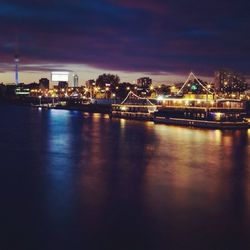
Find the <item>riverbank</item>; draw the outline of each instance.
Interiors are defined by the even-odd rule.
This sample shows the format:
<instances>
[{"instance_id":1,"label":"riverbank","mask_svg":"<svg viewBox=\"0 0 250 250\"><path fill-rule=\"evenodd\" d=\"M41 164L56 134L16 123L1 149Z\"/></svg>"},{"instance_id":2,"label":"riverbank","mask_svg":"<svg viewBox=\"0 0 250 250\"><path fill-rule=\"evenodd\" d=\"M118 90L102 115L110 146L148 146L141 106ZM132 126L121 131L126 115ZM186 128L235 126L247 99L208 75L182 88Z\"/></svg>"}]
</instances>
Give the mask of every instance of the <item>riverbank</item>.
<instances>
[{"instance_id":1,"label":"riverbank","mask_svg":"<svg viewBox=\"0 0 250 250\"><path fill-rule=\"evenodd\" d=\"M67 103L63 105L59 103L55 103L53 104L51 100L51 102L39 104L39 100L37 99L28 99L25 98L21 99L0 99L0 104L4 104L22 106L39 108L46 109L52 109L71 110L85 112L93 113L108 114L111 112L111 104L67 104Z\"/></svg>"},{"instance_id":2,"label":"riverbank","mask_svg":"<svg viewBox=\"0 0 250 250\"><path fill-rule=\"evenodd\" d=\"M95 113L105 114L109 114L111 110L111 105L93 104L83 104L79 105L65 105L47 106L43 106L37 105L32 107L36 107L44 109L54 109L67 110L71 110L84 112Z\"/></svg>"},{"instance_id":3,"label":"riverbank","mask_svg":"<svg viewBox=\"0 0 250 250\"><path fill-rule=\"evenodd\" d=\"M39 108L46 109L69 110L84 112L93 113L107 114L111 114L112 108L112 104L102 103L94 102L96 103L80 103L72 101L71 102L66 99L54 99L52 98L40 99L36 97L13 97L11 98L0 98L0 104L4 104L22 106ZM122 116L117 118L133 119L138 120L153 120L153 117L147 118L149 117L142 117L138 112L138 117L134 117L131 112L126 117ZM249 119L250 117L250 102L246 102L246 118Z\"/></svg>"}]
</instances>

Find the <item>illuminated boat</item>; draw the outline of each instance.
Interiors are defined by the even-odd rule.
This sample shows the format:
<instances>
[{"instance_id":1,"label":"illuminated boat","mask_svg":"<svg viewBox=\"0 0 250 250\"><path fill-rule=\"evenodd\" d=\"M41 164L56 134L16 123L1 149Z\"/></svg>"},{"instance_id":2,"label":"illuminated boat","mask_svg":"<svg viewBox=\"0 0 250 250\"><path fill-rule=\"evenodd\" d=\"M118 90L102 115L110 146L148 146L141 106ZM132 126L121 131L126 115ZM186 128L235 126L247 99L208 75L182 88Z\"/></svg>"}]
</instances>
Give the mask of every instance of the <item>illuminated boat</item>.
<instances>
[{"instance_id":1,"label":"illuminated boat","mask_svg":"<svg viewBox=\"0 0 250 250\"><path fill-rule=\"evenodd\" d=\"M111 117L118 118L130 119L137 120L153 120L154 116L154 112L156 111L156 106L154 109L152 106L142 105L125 105L114 104L112 107Z\"/></svg>"},{"instance_id":2,"label":"illuminated boat","mask_svg":"<svg viewBox=\"0 0 250 250\"><path fill-rule=\"evenodd\" d=\"M172 125L178 125L198 127L212 128L219 129L246 129L250 127L250 123L246 120L246 111L244 102L240 100L225 99L213 100L208 101L203 99L179 99L169 98L162 101L162 107L157 110L154 114L153 122L158 123L162 123Z\"/></svg>"},{"instance_id":3,"label":"illuminated boat","mask_svg":"<svg viewBox=\"0 0 250 250\"><path fill-rule=\"evenodd\" d=\"M138 120L144 120L153 121L154 116L154 112L156 111L159 106L156 104L151 102L149 99L140 97L135 94L131 91L124 100L121 104L113 104L112 107L111 111L110 116L116 118L120 118Z\"/></svg>"}]
</instances>

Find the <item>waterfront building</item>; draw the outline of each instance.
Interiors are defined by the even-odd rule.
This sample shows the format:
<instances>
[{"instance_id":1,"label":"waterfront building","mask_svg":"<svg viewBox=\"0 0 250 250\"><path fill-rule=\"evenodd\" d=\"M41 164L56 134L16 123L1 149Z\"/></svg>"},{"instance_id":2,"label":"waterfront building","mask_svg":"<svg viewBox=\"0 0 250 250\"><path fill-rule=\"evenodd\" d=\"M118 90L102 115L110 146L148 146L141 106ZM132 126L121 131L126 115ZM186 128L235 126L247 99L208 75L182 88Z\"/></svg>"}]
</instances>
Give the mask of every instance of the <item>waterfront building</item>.
<instances>
[{"instance_id":1,"label":"waterfront building","mask_svg":"<svg viewBox=\"0 0 250 250\"><path fill-rule=\"evenodd\" d=\"M152 84L152 79L148 77L144 77L137 79L137 85L140 89L141 88L145 90L146 89L150 89L150 87Z\"/></svg>"},{"instance_id":2,"label":"waterfront building","mask_svg":"<svg viewBox=\"0 0 250 250\"><path fill-rule=\"evenodd\" d=\"M45 78L41 78L39 81L39 88L42 89L49 89L49 79Z\"/></svg>"},{"instance_id":3,"label":"waterfront building","mask_svg":"<svg viewBox=\"0 0 250 250\"><path fill-rule=\"evenodd\" d=\"M215 72L215 88L217 92L222 93L235 93L244 92L247 88L247 84L245 78L242 74L233 71L227 70L221 70Z\"/></svg>"},{"instance_id":4,"label":"waterfront building","mask_svg":"<svg viewBox=\"0 0 250 250\"><path fill-rule=\"evenodd\" d=\"M143 77L138 79L137 80L137 93L141 96L149 96L151 95L151 91L152 79L148 77Z\"/></svg>"},{"instance_id":5,"label":"waterfront building","mask_svg":"<svg viewBox=\"0 0 250 250\"><path fill-rule=\"evenodd\" d=\"M16 96L29 96L30 94L30 89L26 87L27 88L20 86L16 88L15 93Z\"/></svg>"},{"instance_id":6,"label":"waterfront building","mask_svg":"<svg viewBox=\"0 0 250 250\"><path fill-rule=\"evenodd\" d=\"M85 91L86 95L87 96L92 98L96 96L95 95L96 81L93 79L89 79L91 80L87 80L85 83L86 87Z\"/></svg>"}]
</instances>

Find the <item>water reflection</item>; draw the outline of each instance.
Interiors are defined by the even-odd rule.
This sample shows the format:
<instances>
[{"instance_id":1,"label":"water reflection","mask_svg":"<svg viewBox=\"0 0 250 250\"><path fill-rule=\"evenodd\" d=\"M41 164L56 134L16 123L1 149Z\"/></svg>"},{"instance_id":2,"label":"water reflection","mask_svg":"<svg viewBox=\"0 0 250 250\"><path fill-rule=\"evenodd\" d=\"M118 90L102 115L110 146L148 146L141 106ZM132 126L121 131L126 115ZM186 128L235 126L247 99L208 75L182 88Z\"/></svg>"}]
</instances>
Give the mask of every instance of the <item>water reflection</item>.
<instances>
[{"instance_id":1,"label":"water reflection","mask_svg":"<svg viewBox=\"0 0 250 250\"><path fill-rule=\"evenodd\" d=\"M15 205L20 204L19 195L23 200L21 212L31 216L25 221L17 214L10 222L9 230L15 227L15 221L19 221L21 226L28 223L29 227L18 227L17 233L24 229L25 235L32 235L33 242L24 237L24 242L32 249L38 249L37 241L41 249L191 249L242 249L250 243L248 239L250 220L250 185L249 166L250 154L249 131L228 131L197 129L159 125L148 122L140 122L115 119L111 120L105 115L55 110L43 111L18 109L12 111L12 116L7 116L0 133L3 139L0 145L6 167L1 167L1 175L6 177L2 181L4 197L15 197ZM15 126L20 118L20 113L24 119L19 124L24 134L15 130ZM12 204L9 199L4 198L3 203L7 207L4 211L8 214L8 204ZM15 152L18 160L10 158L10 152ZM23 143L22 149L18 149L17 144ZM13 138L8 132L13 130ZM13 172L19 174L13 178Z\"/></svg>"},{"instance_id":2,"label":"water reflection","mask_svg":"<svg viewBox=\"0 0 250 250\"><path fill-rule=\"evenodd\" d=\"M182 233L184 238L183 245L178 245L178 239L172 241L174 247L177 245L181 248L186 244L197 243L196 247L202 247L196 239L198 237L205 240L208 235L204 228L210 230L215 227L220 231L220 238L215 238L217 242L222 242L228 237L225 228L229 227L232 231L236 228L230 228L232 225L241 227L242 232L249 223L249 198L250 196L248 168L249 155L249 139L247 131L222 131L224 132L179 128L175 133L175 128L171 127L163 127L154 126L154 132L158 135L157 140L162 143L159 148L159 158L166 156L166 162L155 162L155 164L147 167L147 174L145 177L145 190L146 204L151 215L155 220L153 224L156 229L160 225L164 225L158 233L162 233L162 229L170 231L176 236ZM216 143L211 133L215 133L216 142L221 141L220 145ZM208 249L214 247L213 242L211 244ZM195 237L192 232L196 232Z\"/></svg>"},{"instance_id":3,"label":"water reflection","mask_svg":"<svg viewBox=\"0 0 250 250\"><path fill-rule=\"evenodd\" d=\"M229 234L233 234L232 224L242 231L246 230L249 218L249 185L248 166L249 156L248 152L249 136L247 131L232 131L204 130L157 125L150 122L146 123L122 120L110 120L107 116L99 115L79 115L68 112L62 114L52 112L49 116L49 125L48 142L51 155L48 159L47 168L51 175L51 181L55 189L53 198L57 205L52 203L52 207L59 223L69 217L69 224L75 218L79 227L79 244L92 244L97 234L100 241L94 243L93 247L100 248L103 244L109 248L118 248L125 235L129 235L129 239L124 245L129 248L134 244L140 249L148 246L159 248L164 245L167 238L170 247L182 248L187 244L198 247L211 234L211 230L216 228L217 232L207 245L208 249L217 245L213 242L223 242L228 236L225 229L230 227ZM63 194L63 198L55 199L59 194ZM82 242L81 234L85 235ZM197 241L197 235L201 240ZM181 244L179 238L183 239Z\"/></svg>"}]
</instances>

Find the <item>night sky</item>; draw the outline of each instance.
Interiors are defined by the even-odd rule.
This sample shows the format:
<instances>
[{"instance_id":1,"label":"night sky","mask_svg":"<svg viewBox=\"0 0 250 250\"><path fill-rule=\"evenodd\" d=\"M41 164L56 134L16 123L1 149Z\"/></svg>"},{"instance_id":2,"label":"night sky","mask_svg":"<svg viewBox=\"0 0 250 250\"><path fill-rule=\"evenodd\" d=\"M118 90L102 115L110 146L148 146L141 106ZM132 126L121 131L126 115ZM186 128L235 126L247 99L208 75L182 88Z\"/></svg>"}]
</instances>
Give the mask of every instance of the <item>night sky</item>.
<instances>
[{"instance_id":1,"label":"night sky","mask_svg":"<svg viewBox=\"0 0 250 250\"><path fill-rule=\"evenodd\" d=\"M222 68L229 68L240 71L249 76L250 70L250 2L246 0L231 1L221 0L200 1L190 0L177 0L173 1L155 0L42 0L0 0L0 28L1 32L0 41L0 81L13 81L13 56L16 51L21 54L22 68L21 79L26 80L44 75L49 75L50 70L61 69L68 69L76 72L85 80L104 72L117 72L122 74L123 80L129 80L143 74L154 76L158 80L164 80L170 77L182 77L192 70L201 76L213 76L214 70Z\"/></svg>"}]
</instances>

